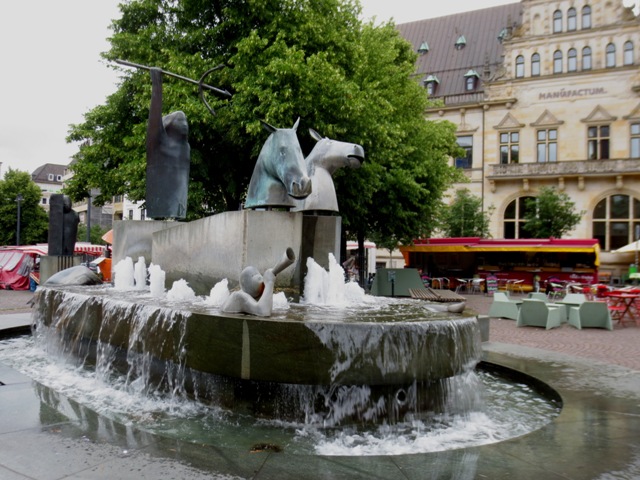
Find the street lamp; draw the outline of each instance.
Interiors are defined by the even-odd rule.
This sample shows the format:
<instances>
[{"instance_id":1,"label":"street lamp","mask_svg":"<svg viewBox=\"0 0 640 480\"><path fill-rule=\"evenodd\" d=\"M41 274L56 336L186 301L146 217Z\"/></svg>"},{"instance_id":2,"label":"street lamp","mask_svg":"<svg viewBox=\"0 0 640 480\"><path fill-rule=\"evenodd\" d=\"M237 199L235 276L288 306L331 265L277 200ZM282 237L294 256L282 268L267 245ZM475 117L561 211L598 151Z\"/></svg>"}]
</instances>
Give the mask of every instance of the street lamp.
<instances>
[{"instance_id":1,"label":"street lamp","mask_svg":"<svg viewBox=\"0 0 640 480\"><path fill-rule=\"evenodd\" d=\"M20 240L21 220L21 203L24 197L20 194L18 194L16 198L17 206L17 230L16 245L20 247Z\"/></svg>"}]
</instances>

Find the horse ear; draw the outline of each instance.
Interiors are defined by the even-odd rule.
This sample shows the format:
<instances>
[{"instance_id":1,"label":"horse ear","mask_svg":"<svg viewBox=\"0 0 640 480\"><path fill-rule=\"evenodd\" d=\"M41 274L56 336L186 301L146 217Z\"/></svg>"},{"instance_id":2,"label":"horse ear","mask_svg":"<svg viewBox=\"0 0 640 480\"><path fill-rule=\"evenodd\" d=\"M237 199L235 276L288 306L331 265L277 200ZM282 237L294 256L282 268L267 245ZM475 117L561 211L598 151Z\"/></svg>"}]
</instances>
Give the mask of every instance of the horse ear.
<instances>
[{"instance_id":1,"label":"horse ear","mask_svg":"<svg viewBox=\"0 0 640 480\"><path fill-rule=\"evenodd\" d=\"M261 120L260 121L263 126L263 128L271 133L274 133L277 129L277 128Z\"/></svg>"},{"instance_id":2,"label":"horse ear","mask_svg":"<svg viewBox=\"0 0 640 480\"><path fill-rule=\"evenodd\" d=\"M300 117L299 116L295 123L293 127L292 128L295 132L297 129L300 121Z\"/></svg>"},{"instance_id":3,"label":"horse ear","mask_svg":"<svg viewBox=\"0 0 640 480\"><path fill-rule=\"evenodd\" d=\"M316 131L310 127L309 132L311 136L314 140L319 141L324 137Z\"/></svg>"}]
</instances>

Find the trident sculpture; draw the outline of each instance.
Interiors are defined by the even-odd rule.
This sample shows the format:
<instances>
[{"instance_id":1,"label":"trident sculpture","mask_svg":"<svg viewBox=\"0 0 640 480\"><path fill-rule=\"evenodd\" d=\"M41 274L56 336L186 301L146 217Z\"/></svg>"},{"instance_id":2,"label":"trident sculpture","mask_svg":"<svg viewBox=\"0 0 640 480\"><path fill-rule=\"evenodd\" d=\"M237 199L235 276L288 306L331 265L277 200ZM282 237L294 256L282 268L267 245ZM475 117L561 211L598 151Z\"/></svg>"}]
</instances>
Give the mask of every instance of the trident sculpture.
<instances>
[{"instance_id":1,"label":"trident sculpture","mask_svg":"<svg viewBox=\"0 0 640 480\"><path fill-rule=\"evenodd\" d=\"M198 81L159 69L121 60L115 60L120 64L150 71L152 83L151 101L147 126L146 149L147 154L146 175L146 205L147 217L155 219L182 219L186 218L190 164L190 146L188 142L188 126L186 116L181 110L162 116L162 75L168 75L198 85L201 99L211 113L216 114L204 97L204 89L208 89L227 97L231 96L230 92L204 84L204 79L212 72L224 66L220 65L206 71Z\"/></svg>"}]
</instances>

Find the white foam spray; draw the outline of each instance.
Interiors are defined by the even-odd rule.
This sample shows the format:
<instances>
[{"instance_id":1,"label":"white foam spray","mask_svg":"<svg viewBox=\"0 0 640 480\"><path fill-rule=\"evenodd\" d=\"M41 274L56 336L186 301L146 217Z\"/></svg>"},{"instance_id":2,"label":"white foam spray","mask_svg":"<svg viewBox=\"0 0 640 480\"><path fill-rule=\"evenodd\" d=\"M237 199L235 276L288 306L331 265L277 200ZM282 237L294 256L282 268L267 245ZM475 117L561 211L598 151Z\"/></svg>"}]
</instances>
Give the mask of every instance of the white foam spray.
<instances>
[{"instance_id":1,"label":"white foam spray","mask_svg":"<svg viewBox=\"0 0 640 480\"><path fill-rule=\"evenodd\" d=\"M160 266L152 263L149 267L149 271L150 291L152 297L160 298L160 297L164 296L165 290L165 283L166 273L162 270Z\"/></svg>"},{"instance_id":2,"label":"white foam spray","mask_svg":"<svg viewBox=\"0 0 640 480\"><path fill-rule=\"evenodd\" d=\"M140 256L134 267L134 277L135 287L138 291L146 288L146 282L147 272L146 263L144 257Z\"/></svg>"},{"instance_id":3,"label":"white foam spray","mask_svg":"<svg viewBox=\"0 0 640 480\"><path fill-rule=\"evenodd\" d=\"M134 266L131 257L126 257L118 262L113 268L114 278L114 288L118 290L126 290L133 289L135 285L134 282Z\"/></svg>"}]
</instances>

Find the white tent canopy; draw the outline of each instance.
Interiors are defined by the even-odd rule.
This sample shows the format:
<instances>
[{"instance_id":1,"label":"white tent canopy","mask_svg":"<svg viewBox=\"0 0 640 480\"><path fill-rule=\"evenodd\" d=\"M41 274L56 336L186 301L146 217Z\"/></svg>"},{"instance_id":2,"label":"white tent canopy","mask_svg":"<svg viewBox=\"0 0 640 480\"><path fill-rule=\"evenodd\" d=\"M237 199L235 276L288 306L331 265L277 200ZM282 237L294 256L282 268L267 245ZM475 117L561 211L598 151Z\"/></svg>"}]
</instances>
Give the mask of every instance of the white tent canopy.
<instances>
[{"instance_id":1,"label":"white tent canopy","mask_svg":"<svg viewBox=\"0 0 640 480\"><path fill-rule=\"evenodd\" d=\"M615 250L612 250L611 253L633 253L639 250L640 250L640 240L638 240Z\"/></svg>"}]
</instances>

